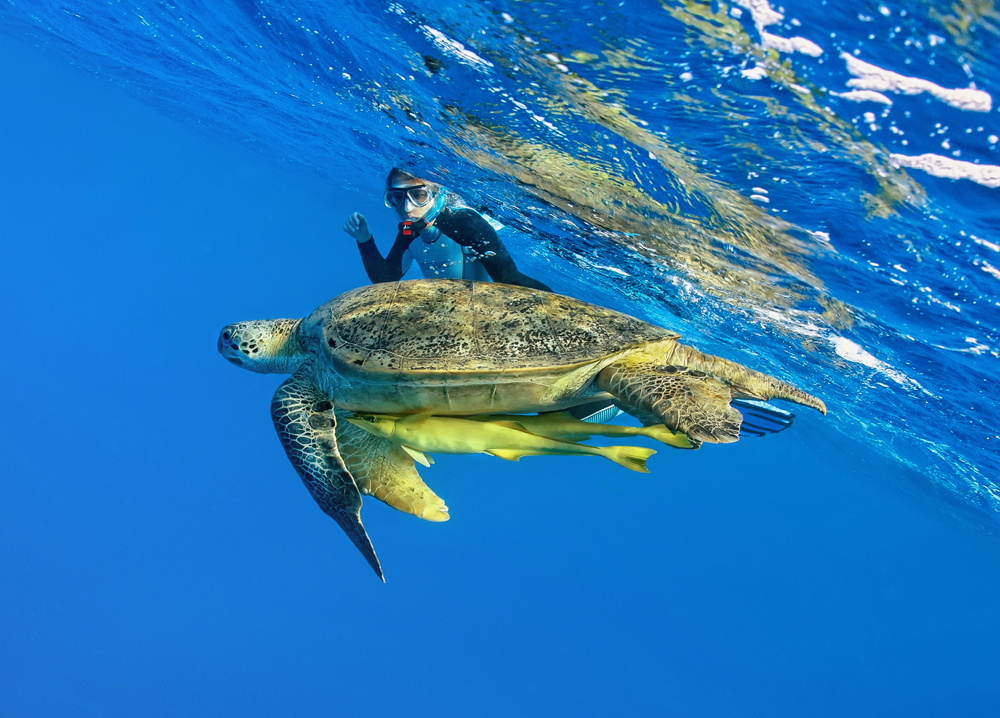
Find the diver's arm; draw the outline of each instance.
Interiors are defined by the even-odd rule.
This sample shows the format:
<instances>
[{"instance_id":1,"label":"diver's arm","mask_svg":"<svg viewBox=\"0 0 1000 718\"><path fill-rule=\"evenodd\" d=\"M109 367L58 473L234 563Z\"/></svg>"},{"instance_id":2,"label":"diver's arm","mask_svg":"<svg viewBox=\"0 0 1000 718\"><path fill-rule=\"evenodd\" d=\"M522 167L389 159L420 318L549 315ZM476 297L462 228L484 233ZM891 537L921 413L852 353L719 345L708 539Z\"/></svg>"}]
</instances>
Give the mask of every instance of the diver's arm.
<instances>
[{"instance_id":1,"label":"diver's arm","mask_svg":"<svg viewBox=\"0 0 1000 718\"><path fill-rule=\"evenodd\" d=\"M379 283L399 281L404 273L402 262L403 256L413 238L412 236L405 237L400 233L386 257L382 257L373 239L357 244L366 271L372 283Z\"/></svg>"},{"instance_id":2,"label":"diver's arm","mask_svg":"<svg viewBox=\"0 0 1000 718\"><path fill-rule=\"evenodd\" d=\"M412 253L407 249L403 254L401 258L401 268L402 276L406 275L413 263L414 259Z\"/></svg>"},{"instance_id":3,"label":"diver's arm","mask_svg":"<svg viewBox=\"0 0 1000 718\"><path fill-rule=\"evenodd\" d=\"M460 209L448 211L439 218L436 225L440 230L459 244L472 249L487 271L490 277L496 282L518 285L551 292L551 287L520 272L494 229L483 217L473 210Z\"/></svg>"},{"instance_id":4,"label":"diver's arm","mask_svg":"<svg viewBox=\"0 0 1000 718\"><path fill-rule=\"evenodd\" d=\"M379 283L397 281L402 277L409 265L403 266L403 257L413 236L404 236L401 230L387 257L383 258L378 250L368 226L366 218L361 213L353 213L346 222L343 229L356 240L366 272L373 283Z\"/></svg>"}]
</instances>

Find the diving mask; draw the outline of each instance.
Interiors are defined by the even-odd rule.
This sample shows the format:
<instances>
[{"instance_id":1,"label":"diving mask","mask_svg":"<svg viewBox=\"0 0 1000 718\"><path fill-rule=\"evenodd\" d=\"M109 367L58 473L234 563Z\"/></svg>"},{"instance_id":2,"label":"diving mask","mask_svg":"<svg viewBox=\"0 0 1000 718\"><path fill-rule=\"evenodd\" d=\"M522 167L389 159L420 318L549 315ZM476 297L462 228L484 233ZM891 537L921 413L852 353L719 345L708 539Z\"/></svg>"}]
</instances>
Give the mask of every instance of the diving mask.
<instances>
[{"instance_id":1,"label":"diving mask","mask_svg":"<svg viewBox=\"0 0 1000 718\"><path fill-rule=\"evenodd\" d=\"M407 199L416 207L423 207L430 203L433 198L433 194L425 184L407 188L393 188L387 189L384 195L384 202L387 207L392 208L398 208L402 206Z\"/></svg>"}]
</instances>

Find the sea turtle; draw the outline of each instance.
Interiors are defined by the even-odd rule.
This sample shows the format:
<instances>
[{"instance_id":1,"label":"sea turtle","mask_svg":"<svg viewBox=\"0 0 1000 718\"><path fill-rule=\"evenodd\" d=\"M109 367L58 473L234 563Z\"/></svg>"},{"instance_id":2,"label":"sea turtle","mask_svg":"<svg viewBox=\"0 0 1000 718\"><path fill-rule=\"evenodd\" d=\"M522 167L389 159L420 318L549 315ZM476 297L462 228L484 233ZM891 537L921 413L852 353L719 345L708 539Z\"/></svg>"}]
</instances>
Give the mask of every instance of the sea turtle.
<instances>
[{"instance_id":1,"label":"sea turtle","mask_svg":"<svg viewBox=\"0 0 1000 718\"><path fill-rule=\"evenodd\" d=\"M785 399L826 412L824 402L777 379L678 343L677 333L577 299L513 285L438 279L369 285L343 293L316 309L307 318L246 321L224 327L217 348L228 361L255 372L292 374L273 394L271 416L286 453L320 507L340 525L381 578L382 570L360 518L361 493L371 494L396 508L430 520L448 520L447 506L421 480L410 457L397 445L346 422L353 412L466 416L488 413L522 414L563 409L607 397L646 426L662 424L699 442L726 443L738 440L742 415L729 405L732 398Z\"/></svg>"}]
</instances>

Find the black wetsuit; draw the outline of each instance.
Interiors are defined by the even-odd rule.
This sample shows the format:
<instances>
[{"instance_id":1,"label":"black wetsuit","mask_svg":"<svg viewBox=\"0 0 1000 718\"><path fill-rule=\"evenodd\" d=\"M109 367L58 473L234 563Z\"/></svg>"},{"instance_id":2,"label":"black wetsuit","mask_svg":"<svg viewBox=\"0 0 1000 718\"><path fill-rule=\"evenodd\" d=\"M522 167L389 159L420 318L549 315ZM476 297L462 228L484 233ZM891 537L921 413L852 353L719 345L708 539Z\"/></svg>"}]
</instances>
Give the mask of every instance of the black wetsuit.
<instances>
[{"instance_id":1,"label":"black wetsuit","mask_svg":"<svg viewBox=\"0 0 1000 718\"><path fill-rule=\"evenodd\" d=\"M473 209L444 209L432 225L443 235L458 244L480 263L493 281L503 283L523 286L546 291L552 291L548 286L520 272L492 226ZM404 275L403 260L404 254L418 237L418 232L411 232L407 237L402 228L387 256L383 259L372 238L358 245L366 272L373 283L398 281Z\"/></svg>"}]
</instances>

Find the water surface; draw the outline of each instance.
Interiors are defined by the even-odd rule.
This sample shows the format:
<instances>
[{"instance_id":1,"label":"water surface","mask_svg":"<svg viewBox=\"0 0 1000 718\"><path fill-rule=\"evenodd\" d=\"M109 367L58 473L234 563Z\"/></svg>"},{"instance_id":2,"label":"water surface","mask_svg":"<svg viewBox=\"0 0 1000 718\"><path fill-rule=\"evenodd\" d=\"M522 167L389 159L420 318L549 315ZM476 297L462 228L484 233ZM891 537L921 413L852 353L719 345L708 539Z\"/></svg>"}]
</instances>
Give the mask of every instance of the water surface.
<instances>
[{"instance_id":1,"label":"water surface","mask_svg":"<svg viewBox=\"0 0 1000 718\"><path fill-rule=\"evenodd\" d=\"M553 3L328 5L319 3L75 3L73 7L10 2L3 9L3 294L9 349L4 402L3 603L2 693L18 715L113 714L583 714L700 715L989 714L996 703L997 576L998 304L996 20L991 5L804 3L770 16L764 3ZM427 525L369 499L362 514L387 573L384 587L302 489L276 442L266 409L276 378L238 372L214 354L217 328L236 319L297 315L366 280L353 246L339 228L349 211L365 211L385 249L394 226L379 197L386 168L403 162L447 184L496 221L522 269L563 291L678 329L691 344L778 376L826 399L828 418L801 409L794 429L779 436L653 457L648 478L580 459L541 458L510 464L486 457L445 458L422 475L453 509L448 525Z\"/></svg>"}]
</instances>

